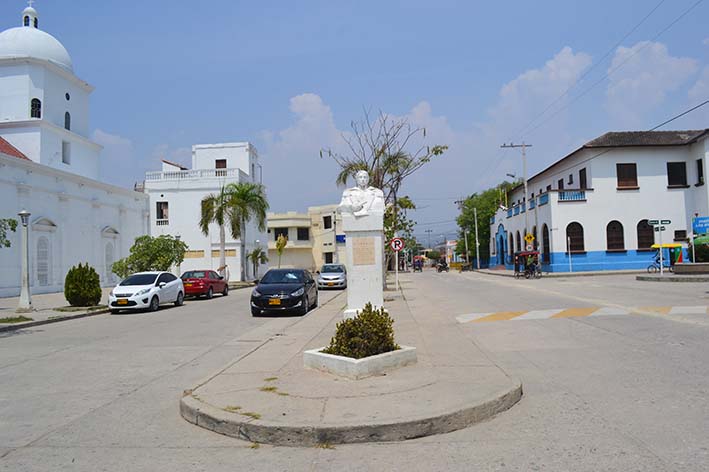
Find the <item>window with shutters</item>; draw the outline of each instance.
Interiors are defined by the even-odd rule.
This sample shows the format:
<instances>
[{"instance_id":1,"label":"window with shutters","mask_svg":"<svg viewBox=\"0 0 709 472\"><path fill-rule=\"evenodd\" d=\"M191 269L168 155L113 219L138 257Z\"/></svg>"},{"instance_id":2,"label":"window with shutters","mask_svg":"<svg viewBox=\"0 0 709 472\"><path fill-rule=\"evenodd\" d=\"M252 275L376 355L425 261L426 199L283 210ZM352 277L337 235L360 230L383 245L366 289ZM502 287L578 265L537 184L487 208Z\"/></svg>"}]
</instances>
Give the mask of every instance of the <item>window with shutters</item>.
<instances>
[{"instance_id":1,"label":"window with shutters","mask_svg":"<svg viewBox=\"0 0 709 472\"><path fill-rule=\"evenodd\" d=\"M617 187L620 189L634 189L638 188L637 173L637 168L635 163L616 163L617 177Z\"/></svg>"},{"instance_id":2,"label":"window with shutters","mask_svg":"<svg viewBox=\"0 0 709 472\"><path fill-rule=\"evenodd\" d=\"M675 230L674 233L674 241L687 241L687 231L685 230Z\"/></svg>"},{"instance_id":3,"label":"window with shutters","mask_svg":"<svg viewBox=\"0 0 709 472\"><path fill-rule=\"evenodd\" d=\"M332 216L328 215L323 217L323 229L328 229L332 228Z\"/></svg>"},{"instance_id":4,"label":"window with shutters","mask_svg":"<svg viewBox=\"0 0 709 472\"><path fill-rule=\"evenodd\" d=\"M297 240L300 241L308 241L309 239L309 228L305 227L301 227L297 228Z\"/></svg>"},{"instance_id":5,"label":"window with shutters","mask_svg":"<svg viewBox=\"0 0 709 472\"><path fill-rule=\"evenodd\" d=\"M584 239L584 233L583 228L581 224L577 222L573 222L566 226L566 232L567 242L568 248L566 249L572 252L585 252Z\"/></svg>"},{"instance_id":6,"label":"window with shutters","mask_svg":"<svg viewBox=\"0 0 709 472\"><path fill-rule=\"evenodd\" d=\"M542 257L543 262L548 263L550 262L550 244L549 231L548 227L545 223L542 228L542 241L543 259Z\"/></svg>"},{"instance_id":7,"label":"window with shutters","mask_svg":"<svg viewBox=\"0 0 709 472\"><path fill-rule=\"evenodd\" d=\"M698 159L696 160L697 170L697 181L696 186L700 186L704 184L704 174L703 163L703 159Z\"/></svg>"},{"instance_id":8,"label":"window with shutters","mask_svg":"<svg viewBox=\"0 0 709 472\"><path fill-rule=\"evenodd\" d=\"M563 179L559 179L557 183L557 189L559 190L563 190L564 188L564 179L562 178Z\"/></svg>"},{"instance_id":9,"label":"window with shutters","mask_svg":"<svg viewBox=\"0 0 709 472\"><path fill-rule=\"evenodd\" d=\"M37 281L39 286L48 286L50 281L49 272L49 266L50 268L49 259L50 254L49 251L49 241L47 237L43 236L37 240Z\"/></svg>"},{"instance_id":10,"label":"window with shutters","mask_svg":"<svg viewBox=\"0 0 709 472\"><path fill-rule=\"evenodd\" d=\"M516 249L518 252L521 251L521 238L520 233L518 230L516 233Z\"/></svg>"},{"instance_id":11,"label":"window with shutters","mask_svg":"<svg viewBox=\"0 0 709 472\"><path fill-rule=\"evenodd\" d=\"M625 249L624 244L624 239L623 228L622 224L618 221L612 221L608 223L606 228L607 244L607 250L612 251L620 251Z\"/></svg>"},{"instance_id":12,"label":"window with shutters","mask_svg":"<svg viewBox=\"0 0 709 472\"><path fill-rule=\"evenodd\" d=\"M654 242L654 228L649 224L647 218L638 222L637 227L637 233L638 249L650 249Z\"/></svg>"},{"instance_id":13,"label":"window with shutters","mask_svg":"<svg viewBox=\"0 0 709 472\"><path fill-rule=\"evenodd\" d=\"M587 176L586 169L584 168L579 171L579 188L582 189L587 189Z\"/></svg>"},{"instance_id":14,"label":"window with shutters","mask_svg":"<svg viewBox=\"0 0 709 472\"><path fill-rule=\"evenodd\" d=\"M288 239L288 228L274 228L274 241L277 241L280 235L281 237L281 234L284 238Z\"/></svg>"},{"instance_id":15,"label":"window with shutters","mask_svg":"<svg viewBox=\"0 0 709 472\"><path fill-rule=\"evenodd\" d=\"M34 118L41 118L41 111L42 105L40 100L34 97L31 101L31 117Z\"/></svg>"},{"instance_id":16,"label":"window with shutters","mask_svg":"<svg viewBox=\"0 0 709 472\"><path fill-rule=\"evenodd\" d=\"M687 183L686 162L668 162L667 165L668 187L687 187Z\"/></svg>"}]
</instances>

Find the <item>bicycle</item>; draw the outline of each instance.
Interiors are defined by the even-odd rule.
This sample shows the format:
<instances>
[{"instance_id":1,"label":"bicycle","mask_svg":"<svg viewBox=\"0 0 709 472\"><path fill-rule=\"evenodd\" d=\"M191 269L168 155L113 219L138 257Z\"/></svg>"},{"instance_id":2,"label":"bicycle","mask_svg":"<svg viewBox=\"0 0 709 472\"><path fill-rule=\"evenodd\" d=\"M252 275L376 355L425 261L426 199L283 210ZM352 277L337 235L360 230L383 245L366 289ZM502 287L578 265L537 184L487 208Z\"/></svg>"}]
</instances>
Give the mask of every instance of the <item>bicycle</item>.
<instances>
[{"instance_id":1,"label":"bicycle","mask_svg":"<svg viewBox=\"0 0 709 472\"><path fill-rule=\"evenodd\" d=\"M660 262L659 258L654 260L652 264L647 267L647 272L651 274L652 274L656 273L660 271ZM663 260L663 268L670 271L672 274L674 271L674 266L668 263L666 265Z\"/></svg>"}]
</instances>

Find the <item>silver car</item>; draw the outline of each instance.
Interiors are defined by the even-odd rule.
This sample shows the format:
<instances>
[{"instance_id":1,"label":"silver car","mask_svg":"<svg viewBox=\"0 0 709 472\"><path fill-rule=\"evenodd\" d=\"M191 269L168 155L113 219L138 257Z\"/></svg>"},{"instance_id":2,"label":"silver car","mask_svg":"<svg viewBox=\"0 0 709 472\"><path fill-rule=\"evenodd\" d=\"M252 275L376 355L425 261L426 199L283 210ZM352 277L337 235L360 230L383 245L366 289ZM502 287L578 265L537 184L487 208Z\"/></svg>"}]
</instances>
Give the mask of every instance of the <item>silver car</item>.
<instances>
[{"instance_id":1,"label":"silver car","mask_svg":"<svg viewBox=\"0 0 709 472\"><path fill-rule=\"evenodd\" d=\"M347 274L345 266L342 264L324 264L318 274L317 283L319 289L332 288L339 288L343 289L347 287Z\"/></svg>"}]
</instances>

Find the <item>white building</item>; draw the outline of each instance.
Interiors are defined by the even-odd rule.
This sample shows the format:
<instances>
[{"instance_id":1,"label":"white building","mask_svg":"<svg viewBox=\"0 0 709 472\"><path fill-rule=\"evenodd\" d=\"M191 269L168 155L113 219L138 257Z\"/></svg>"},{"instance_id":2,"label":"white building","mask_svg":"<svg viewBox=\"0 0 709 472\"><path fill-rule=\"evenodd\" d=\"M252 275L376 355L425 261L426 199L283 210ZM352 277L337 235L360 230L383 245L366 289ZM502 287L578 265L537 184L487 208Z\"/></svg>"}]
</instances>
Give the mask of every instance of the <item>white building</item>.
<instances>
[{"instance_id":1,"label":"white building","mask_svg":"<svg viewBox=\"0 0 709 472\"><path fill-rule=\"evenodd\" d=\"M32 292L37 293L62 291L65 276L70 266L86 261L100 273L103 286L114 284L115 279L109 268L114 261L126 255L136 236L147 233L147 197L143 194L106 184L98 181L101 146L89 140L89 97L93 87L75 75L71 58L59 41L40 29L37 11L29 6L22 13L21 26L0 32L0 172L0 218L13 218L24 208L32 214L30 225L30 262ZM12 248L0 250L0 296L18 295L20 288L20 231L11 234Z\"/></svg>"},{"instance_id":2,"label":"white building","mask_svg":"<svg viewBox=\"0 0 709 472\"><path fill-rule=\"evenodd\" d=\"M189 247L180 270L203 269L219 269L219 225L211 224L207 237L200 231L201 201L206 195L218 193L223 185L243 182L262 183L261 167L256 149L249 142L196 145L192 148L192 169L164 160L162 171L146 173L144 188L150 199L150 234L154 236L165 234L179 236ZM239 280L241 274L240 241L232 238L227 227L226 248L227 272L231 280ZM257 246L266 250L267 244L266 232L260 232L254 222L248 222L246 230L245 243L247 255ZM248 263L246 278L253 277L253 267ZM263 274L263 267L258 271Z\"/></svg>"},{"instance_id":3,"label":"white building","mask_svg":"<svg viewBox=\"0 0 709 472\"><path fill-rule=\"evenodd\" d=\"M528 180L529 195L525 196L524 185L517 186L509 195L510 207L497 213L491 221L490 265L504 264L512 268L514 253L525 249L524 235L529 232L536 237L533 246L541 251L544 268L552 271L572 271L631 269L644 269L650 264L654 251L649 247L660 242L660 235L648 224L648 220L671 220L662 234L662 243L686 243L691 230L693 216L709 216L709 186L705 185L705 163L709 155L709 129L688 131L610 132L592 140Z\"/></svg>"}]
</instances>

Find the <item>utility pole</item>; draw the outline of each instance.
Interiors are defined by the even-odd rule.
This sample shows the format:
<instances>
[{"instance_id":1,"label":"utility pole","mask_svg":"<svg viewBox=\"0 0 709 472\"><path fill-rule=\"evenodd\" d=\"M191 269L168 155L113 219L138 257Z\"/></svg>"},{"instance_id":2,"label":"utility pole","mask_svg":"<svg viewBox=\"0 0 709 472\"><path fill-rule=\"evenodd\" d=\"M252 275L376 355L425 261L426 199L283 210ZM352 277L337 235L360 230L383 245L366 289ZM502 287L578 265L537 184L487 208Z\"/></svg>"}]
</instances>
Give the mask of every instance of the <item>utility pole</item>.
<instances>
[{"instance_id":1,"label":"utility pole","mask_svg":"<svg viewBox=\"0 0 709 472\"><path fill-rule=\"evenodd\" d=\"M475 234L476 256L476 261L477 269L480 270L479 246L478 233L477 211L477 208L474 207L474 212L475 230ZM466 252L467 250L467 236L466 238Z\"/></svg>"},{"instance_id":2,"label":"utility pole","mask_svg":"<svg viewBox=\"0 0 709 472\"><path fill-rule=\"evenodd\" d=\"M428 234L428 249L430 250L432 249L431 244L431 234L433 231L432 229L428 229L424 231Z\"/></svg>"},{"instance_id":3,"label":"utility pole","mask_svg":"<svg viewBox=\"0 0 709 472\"><path fill-rule=\"evenodd\" d=\"M470 261L470 257L468 245L467 229L463 228L464 237L465 241L466 259L466 265L468 265L472 270L472 266ZM465 199L464 201L463 197L459 197L459 199L454 202L458 207L458 210L462 213L463 206Z\"/></svg>"},{"instance_id":4,"label":"utility pole","mask_svg":"<svg viewBox=\"0 0 709 472\"><path fill-rule=\"evenodd\" d=\"M528 219L528 212L529 206L527 203L529 196L527 180L527 171L526 152L526 148L533 146L522 142L522 144L516 144L512 143L508 144L504 144L499 147L504 148L522 148L523 172L523 180L525 196L524 197L523 202L525 205L525 230L529 232ZM535 215L536 213L536 204L535 206Z\"/></svg>"}]
</instances>

